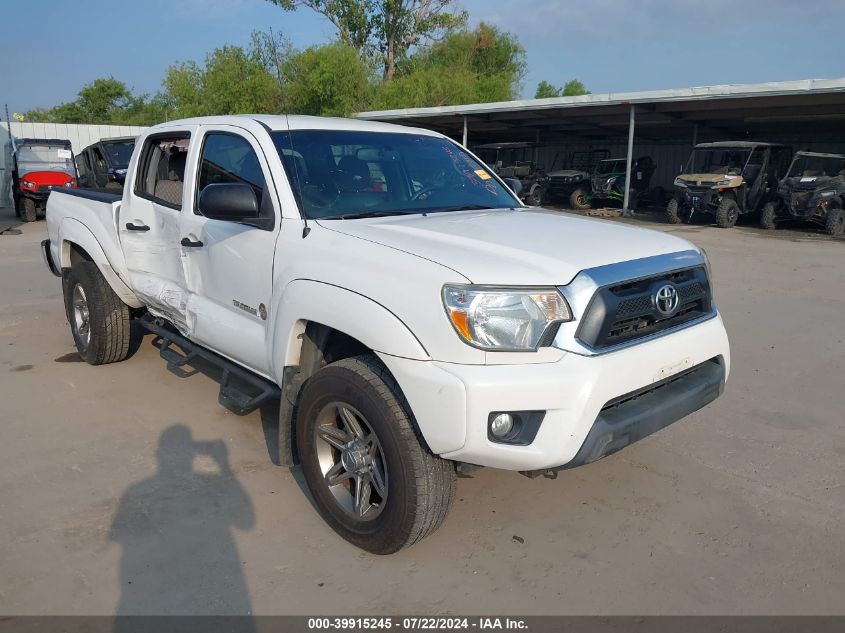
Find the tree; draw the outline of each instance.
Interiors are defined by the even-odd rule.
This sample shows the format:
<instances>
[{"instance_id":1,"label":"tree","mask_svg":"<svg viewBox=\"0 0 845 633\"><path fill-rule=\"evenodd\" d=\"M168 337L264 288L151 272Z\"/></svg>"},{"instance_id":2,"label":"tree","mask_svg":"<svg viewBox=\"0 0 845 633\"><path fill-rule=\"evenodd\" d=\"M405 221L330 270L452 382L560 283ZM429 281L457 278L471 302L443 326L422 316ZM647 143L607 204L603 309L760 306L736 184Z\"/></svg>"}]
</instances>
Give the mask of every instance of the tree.
<instances>
[{"instance_id":1,"label":"tree","mask_svg":"<svg viewBox=\"0 0 845 633\"><path fill-rule=\"evenodd\" d=\"M590 90L587 90L583 83L577 79L572 79L563 86L562 92L562 96L576 96L590 94Z\"/></svg>"},{"instance_id":2,"label":"tree","mask_svg":"<svg viewBox=\"0 0 845 633\"><path fill-rule=\"evenodd\" d=\"M63 103L48 109L40 108L28 111L25 115L27 120L39 122L72 123L130 124L148 125L160 121L156 117L157 103L145 95L135 96L124 83L112 77L97 79L82 88L74 101Z\"/></svg>"},{"instance_id":3,"label":"tree","mask_svg":"<svg viewBox=\"0 0 845 633\"><path fill-rule=\"evenodd\" d=\"M412 47L423 45L436 41L452 30L465 24L468 14L464 11L454 12L450 10L456 0L267 0L286 10L294 10L301 6L309 8L323 16L337 29L339 38L359 52L363 59L380 60L382 67L382 82L387 83L393 79L398 65L405 59Z\"/></svg>"},{"instance_id":4,"label":"tree","mask_svg":"<svg viewBox=\"0 0 845 633\"><path fill-rule=\"evenodd\" d=\"M525 51L514 36L482 23L475 30L453 32L442 40L419 50L407 60L393 81L380 87L374 105L379 108L417 107L511 100L519 94L520 83L525 71Z\"/></svg>"},{"instance_id":5,"label":"tree","mask_svg":"<svg viewBox=\"0 0 845 633\"><path fill-rule=\"evenodd\" d=\"M560 96L560 89L556 88L551 84L543 79L538 85L534 97L536 99L558 97Z\"/></svg>"},{"instance_id":6,"label":"tree","mask_svg":"<svg viewBox=\"0 0 845 633\"><path fill-rule=\"evenodd\" d=\"M582 82L576 79L572 79L565 84L562 88L557 88L545 80L540 81L535 92L534 98L547 98L563 96L576 96L590 94Z\"/></svg>"}]
</instances>

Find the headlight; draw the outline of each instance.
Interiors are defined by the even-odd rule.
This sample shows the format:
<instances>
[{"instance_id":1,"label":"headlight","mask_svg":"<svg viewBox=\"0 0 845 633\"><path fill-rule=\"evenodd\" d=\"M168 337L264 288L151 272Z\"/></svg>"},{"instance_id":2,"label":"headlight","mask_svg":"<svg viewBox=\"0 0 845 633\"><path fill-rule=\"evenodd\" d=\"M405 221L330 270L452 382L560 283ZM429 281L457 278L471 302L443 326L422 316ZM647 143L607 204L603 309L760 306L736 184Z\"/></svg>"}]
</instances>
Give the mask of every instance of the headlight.
<instances>
[{"instance_id":1,"label":"headlight","mask_svg":"<svg viewBox=\"0 0 845 633\"><path fill-rule=\"evenodd\" d=\"M446 285L443 289L443 303L450 321L458 334L468 344L487 350L535 351L553 324L571 320L571 312L563 296L554 288L517 289L513 288L492 288L480 286Z\"/></svg>"},{"instance_id":2,"label":"headlight","mask_svg":"<svg viewBox=\"0 0 845 633\"><path fill-rule=\"evenodd\" d=\"M21 184L25 187L28 188L33 188L37 187L35 183L31 181L23 180Z\"/></svg>"},{"instance_id":3,"label":"headlight","mask_svg":"<svg viewBox=\"0 0 845 633\"><path fill-rule=\"evenodd\" d=\"M127 169L115 169L114 172L116 175L121 176L125 176L127 172Z\"/></svg>"},{"instance_id":4,"label":"headlight","mask_svg":"<svg viewBox=\"0 0 845 633\"><path fill-rule=\"evenodd\" d=\"M617 181L617 177L615 176L610 178L609 178L607 182L608 185L612 185Z\"/></svg>"},{"instance_id":5,"label":"headlight","mask_svg":"<svg viewBox=\"0 0 845 633\"><path fill-rule=\"evenodd\" d=\"M679 187L687 187L687 184L685 180L679 177L675 177L677 178L674 181L674 186Z\"/></svg>"},{"instance_id":6,"label":"headlight","mask_svg":"<svg viewBox=\"0 0 845 633\"><path fill-rule=\"evenodd\" d=\"M823 191L818 194L819 196L823 198L830 197L836 194L834 190L826 190L828 191Z\"/></svg>"}]
</instances>

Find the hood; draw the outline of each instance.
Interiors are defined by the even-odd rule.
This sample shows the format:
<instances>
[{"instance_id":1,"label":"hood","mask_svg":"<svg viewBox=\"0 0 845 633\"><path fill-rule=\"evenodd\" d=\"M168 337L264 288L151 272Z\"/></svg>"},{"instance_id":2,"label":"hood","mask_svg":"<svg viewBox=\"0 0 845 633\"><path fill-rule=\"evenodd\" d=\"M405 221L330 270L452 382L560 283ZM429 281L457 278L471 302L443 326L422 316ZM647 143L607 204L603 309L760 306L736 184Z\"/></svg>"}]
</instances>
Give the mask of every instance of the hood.
<instances>
[{"instance_id":1,"label":"hood","mask_svg":"<svg viewBox=\"0 0 845 633\"><path fill-rule=\"evenodd\" d=\"M725 180L730 180L731 182L727 187L737 187L741 185L743 181L743 177L738 175L732 175L708 173L692 173L688 174L682 174L677 177L691 184L701 186L712 186L716 183Z\"/></svg>"},{"instance_id":2,"label":"hood","mask_svg":"<svg viewBox=\"0 0 845 633\"><path fill-rule=\"evenodd\" d=\"M38 186L62 186L74 178L65 172L57 171L32 171L24 174L20 180L26 180L34 183Z\"/></svg>"},{"instance_id":3,"label":"hood","mask_svg":"<svg viewBox=\"0 0 845 633\"><path fill-rule=\"evenodd\" d=\"M535 208L437 213L426 216L412 215L367 219L318 221L320 225L328 229L393 248L442 264L477 284L546 286L568 284L581 270L607 264L693 249L688 242L670 235L614 222Z\"/></svg>"}]
</instances>

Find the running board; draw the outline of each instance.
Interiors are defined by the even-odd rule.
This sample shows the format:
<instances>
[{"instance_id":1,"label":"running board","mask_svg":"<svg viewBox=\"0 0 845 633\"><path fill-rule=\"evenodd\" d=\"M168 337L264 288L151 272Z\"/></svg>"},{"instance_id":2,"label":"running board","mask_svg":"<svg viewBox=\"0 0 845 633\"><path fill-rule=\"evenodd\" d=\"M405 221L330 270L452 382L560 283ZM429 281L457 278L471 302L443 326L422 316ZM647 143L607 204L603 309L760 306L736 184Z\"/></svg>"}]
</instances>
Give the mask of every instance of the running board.
<instances>
[{"instance_id":1,"label":"running board","mask_svg":"<svg viewBox=\"0 0 845 633\"><path fill-rule=\"evenodd\" d=\"M243 415L253 411L268 400L280 398L281 392L277 386L217 354L192 342L181 335L167 328L164 321L155 318L148 313L137 319L142 326L156 336L159 342L153 342L159 349L160 355L167 363L168 367L180 367L191 364L193 360L199 358L221 369L219 403L238 415ZM254 388L258 393L253 395L233 383L233 378ZM176 344L182 351L172 348Z\"/></svg>"}]
</instances>

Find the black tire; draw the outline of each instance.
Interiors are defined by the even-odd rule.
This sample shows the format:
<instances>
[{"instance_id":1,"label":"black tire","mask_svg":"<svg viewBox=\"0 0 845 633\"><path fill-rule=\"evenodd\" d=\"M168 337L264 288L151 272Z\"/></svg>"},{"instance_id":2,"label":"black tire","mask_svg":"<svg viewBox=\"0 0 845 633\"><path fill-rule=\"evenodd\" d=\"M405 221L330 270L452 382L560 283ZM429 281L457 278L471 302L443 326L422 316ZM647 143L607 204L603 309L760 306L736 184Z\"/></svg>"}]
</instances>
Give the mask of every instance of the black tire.
<instances>
[{"instance_id":1,"label":"black tire","mask_svg":"<svg viewBox=\"0 0 845 633\"><path fill-rule=\"evenodd\" d=\"M726 197L721 200L716 212L716 224L721 228L731 228L735 226L739 217L739 206L733 198Z\"/></svg>"},{"instance_id":2,"label":"black tire","mask_svg":"<svg viewBox=\"0 0 845 633\"><path fill-rule=\"evenodd\" d=\"M666 209L666 215L667 221L671 224L682 224L682 219L680 215L679 204L678 198L674 197L668 202Z\"/></svg>"},{"instance_id":3,"label":"black tire","mask_svg":"<svg viewBox=\"0 0 845 633\"><path fill-rule=\"evenodd\" d=\"M66 312L75 344L80 355L89 364L98 365L122 361L128 356L130 339L130 316L129 307L115 294L93 262L84 261L75 264L67 275L63 283ZM85 306L84 311L88 318L78 315L83 310L74 304L81 299L76 288L81 288L81 298Z\"/></svg>"},{"instance_id":4,"label":"black tire","mask_svg":"<svg viewBox=\"0 0 845 633\"><path fill-rule=\"evenodd\" d=\"M845 233L845 210L838 208L833 208L828 210L825 226L825 233L835 237L842 237Z\"/></svg>"},{"instance_id":5,"label":"black tire","mask_svg":"<svg viewBox=\"0 0 845 633\"><path fill-rule=\"evenodd\" d=\"M453 502L456 488L456 474L453 464L432 454L418 436L405 400L393 378L375 356L367 355L340 360L321 369L310 378L303 387L297 408L296 427L297 448L304 477L321 517L344 539L365 550L377 554L389 554L411 545L435 531L443 522ZM354 418L370 428L369 436L376 436L384 474L386 494L373 518L365 519L344 508L337 499L338 492L346 498L353 497L359 483L354 485L340 450L317 438L317 429L336 428L343 434L341 413L333 414L339 405L361 414ZM344 483L329 487L324 473L327 449L330 461L343 466Z\"/></svg>"},{"instance_id":6,"label":"black tire","mask_svg":"<svg viewBox=\"0 0 845 633\"><path fill-rule=\"evenodd\" d=\"M587 210L591 208L591 205L588 193L585 189L579 187L572 192L569 199L570 207L575 210Z\"/></svg>"},{"instance_id":7,"label":"black tire","mask_svg":"<svg viewBox=\"0 0 845 633\"><path fill-rule=\"evenodd\" d=\"M37 219L37 208L34 200L26 197L19 199L19 216L23 222L35 222Z\"/></svg>"},{"instance_id":8,"label":"black tire","mask_svg":"<svg viewBox=\"0 0 845 633\"><path fill-rule=\"evenodd\" d=\"M761 228L768 230L772 230L776 228L776 206L774 202L769 202L765 204L760 213L759 222Z\"/></svg>"}]
</instances>

